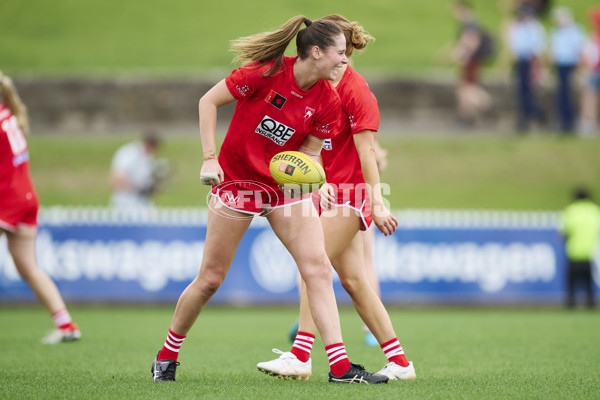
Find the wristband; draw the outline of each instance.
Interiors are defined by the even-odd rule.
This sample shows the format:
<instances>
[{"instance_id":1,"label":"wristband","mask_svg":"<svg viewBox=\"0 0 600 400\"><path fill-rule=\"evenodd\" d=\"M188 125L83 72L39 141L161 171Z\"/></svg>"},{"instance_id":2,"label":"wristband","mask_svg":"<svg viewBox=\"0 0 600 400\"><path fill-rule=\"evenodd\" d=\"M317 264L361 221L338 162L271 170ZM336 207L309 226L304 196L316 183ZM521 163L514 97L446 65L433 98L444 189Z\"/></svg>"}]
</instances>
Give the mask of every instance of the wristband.
<instances>
[{"instance_id":1,"label":"wristband","mask_svg":"<svg viewBox=\"0 0 600 400\"><path fill-rule=\"evenodd\" d=\"M215 150L210 150L212 151L204 151L203 154L203 159L204 161L218 158Z\"/></svg>"}]
</instances>

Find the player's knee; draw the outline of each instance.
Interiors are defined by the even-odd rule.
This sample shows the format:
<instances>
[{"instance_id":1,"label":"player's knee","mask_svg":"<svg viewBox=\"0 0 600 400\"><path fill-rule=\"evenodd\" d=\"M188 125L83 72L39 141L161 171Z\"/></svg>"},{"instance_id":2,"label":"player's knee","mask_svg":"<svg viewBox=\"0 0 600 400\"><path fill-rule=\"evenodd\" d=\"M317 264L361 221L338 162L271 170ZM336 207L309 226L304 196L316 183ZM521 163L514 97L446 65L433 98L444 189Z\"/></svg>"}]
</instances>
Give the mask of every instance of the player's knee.
<instances>
[{"instance_id":1,"label":"player's knee","mask_svg":"<svg viewBox=\"0 0 600 400\"><path fill-rule=\"evenodd\" d=\"M331 266L328 259L324 258L325 259L316 259L311 262L307 262L302 269L302 277L308 285L314 282L332 282L333 277L332 270Z\"/></svg>"},{"instance_id":2,"label":"player's knee","mask_svg":"<svg viewBox=\"0 0 600 400\"><path fill-rule=\"evenodd\" d=\"M340 282L342 286L348 294L352 295L357 293L360 292L362 284L363 284L362 280L357 277L359 276L340 276Z\"/></svg>"},{"instance_id":3,"label":"player's knee","mask_svg":"<svg viewBox=\"0 0 600 400\"><path fill-rule=\"evenodd\" d=\"M200 290L212 296L219 288L224 280L226 275L226 271L220 270L210 269L210 271L203 271L202 268L195 283L199 286Z\"/></svg>"}]
</instances>

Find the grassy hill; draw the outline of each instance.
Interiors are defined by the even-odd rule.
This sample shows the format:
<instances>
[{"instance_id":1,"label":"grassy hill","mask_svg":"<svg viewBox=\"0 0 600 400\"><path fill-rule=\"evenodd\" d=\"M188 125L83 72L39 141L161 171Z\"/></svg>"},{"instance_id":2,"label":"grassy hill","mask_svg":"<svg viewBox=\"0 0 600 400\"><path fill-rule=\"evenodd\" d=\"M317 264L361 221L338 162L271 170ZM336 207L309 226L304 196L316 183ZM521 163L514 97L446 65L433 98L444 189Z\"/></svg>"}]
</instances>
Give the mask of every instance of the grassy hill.
<instances>
[{"instance_id":1,"label":"grassy hill","mask_svg":"<svg viewBox=\"0 0 600 400\"><path fill-rule=\"evenodd\" d=\"M227 51L230 39L276 28L292 16L302 14L314 19L327 14L338 13L361 23L377 40L363 55L355 57L356 64L363 72L392 75L405 74L429 74L443 66L436 62L439 50L454 39L457 27L450 13L451 0L390 0L329 2L317 0L297 2L266 0L255 2L244 0L217 1L167 0L148 0L142 3L132 0L111 0L95 1L59 0L50 2L43 0L3 0L2 5L2 23L0 27L0 68L11 74L62 74L99 75L126 74L173 75L222 73L230 69L231 54ZM504 10L512 0L471 0L481 22L498 35L507 16ZM556 0L554 4L571 6L579 22L587 23L585 12L592 2L588 0Z\"/></svg>"}]
</instances>

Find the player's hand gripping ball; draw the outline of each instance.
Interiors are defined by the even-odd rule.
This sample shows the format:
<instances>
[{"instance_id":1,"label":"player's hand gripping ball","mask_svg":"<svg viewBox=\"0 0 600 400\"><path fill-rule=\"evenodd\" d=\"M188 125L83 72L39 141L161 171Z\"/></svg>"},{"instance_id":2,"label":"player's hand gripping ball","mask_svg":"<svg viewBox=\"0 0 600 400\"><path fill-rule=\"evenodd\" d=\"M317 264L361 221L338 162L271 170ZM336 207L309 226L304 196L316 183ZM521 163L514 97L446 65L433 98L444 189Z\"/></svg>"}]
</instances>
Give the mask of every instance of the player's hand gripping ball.
<instances>
[{"instance_id":1,"label":"player's hand gripping ball","mask_svg":"<svg viewBox=\"0 0 600 400\"><path fill-rule=\"evenodd\" d=\"M313 192L319 189L325 183L326 179L325 173L321 165L304 153L296 151L285 151L277 154L271 159L269 167L270 173L275 181L284 187L286 194L290 193L295 194L293 197L298 194L304 194Z\"/></svg>"}]
</instances>

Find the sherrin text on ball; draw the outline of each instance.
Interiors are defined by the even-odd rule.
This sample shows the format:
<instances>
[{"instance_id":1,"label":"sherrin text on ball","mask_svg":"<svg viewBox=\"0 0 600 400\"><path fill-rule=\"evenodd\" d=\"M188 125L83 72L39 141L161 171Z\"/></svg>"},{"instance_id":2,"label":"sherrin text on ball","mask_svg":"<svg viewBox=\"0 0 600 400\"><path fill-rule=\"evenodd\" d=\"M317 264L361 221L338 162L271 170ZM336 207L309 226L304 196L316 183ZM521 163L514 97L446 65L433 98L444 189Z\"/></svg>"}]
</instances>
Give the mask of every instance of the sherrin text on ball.
<instances>
[{"instance_id":1,"label":"sherrin text on ball","mask_svg":"<svg viewBox=\"0 0 600 400\"><path fill-rule=\"evenodd\" d=\"M293 190L300 190L304 193L313 192L319 189L326 180L325 173L321 165L304 153L296 151L286 151L278 153L272 157L269 167L270 173L274 180L281 185Z\"/></svg>"}]
</instances>

